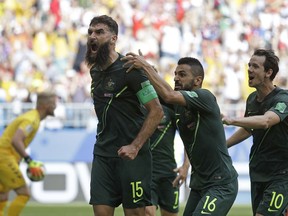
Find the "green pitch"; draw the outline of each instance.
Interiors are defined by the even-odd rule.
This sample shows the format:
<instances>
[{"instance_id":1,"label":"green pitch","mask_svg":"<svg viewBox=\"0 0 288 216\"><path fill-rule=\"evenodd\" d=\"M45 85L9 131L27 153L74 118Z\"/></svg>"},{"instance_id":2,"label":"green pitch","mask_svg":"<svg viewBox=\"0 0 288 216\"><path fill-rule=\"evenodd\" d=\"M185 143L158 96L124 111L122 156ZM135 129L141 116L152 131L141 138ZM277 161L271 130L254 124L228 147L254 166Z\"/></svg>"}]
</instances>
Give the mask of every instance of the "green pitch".
<instances>
[{"instance_id":1,"label":"green pitch","mask_svg":"<svg viewBox=\"0 0 288 216\"><path fill-rule=\"evenodd\" d=\"M89 204L81 203L61 204L49 205L51 204L45 204L29 203L26 207L21 215L22 216L52 216L50 215L57 216L93 216L93 213L92 208ZM229 216L251 216L252 214L250 206L242 206L234 205L228 215ZM121 207L115 209L115 216L124 216L123 212ZM184 209L183 205L180 210L179 215L180 216L183 214L183 207Z\"/></svg>"}]
</instances>

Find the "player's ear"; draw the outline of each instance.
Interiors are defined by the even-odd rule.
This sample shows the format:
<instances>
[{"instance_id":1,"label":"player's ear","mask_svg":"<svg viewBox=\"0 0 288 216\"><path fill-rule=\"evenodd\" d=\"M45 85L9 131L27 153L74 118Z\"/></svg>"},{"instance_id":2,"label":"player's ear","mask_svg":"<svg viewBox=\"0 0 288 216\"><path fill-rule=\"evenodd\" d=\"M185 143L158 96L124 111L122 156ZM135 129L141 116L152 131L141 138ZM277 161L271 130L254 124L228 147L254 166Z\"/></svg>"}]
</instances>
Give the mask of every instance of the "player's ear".
<instances>
[{"instance_id":1,"label":"player's ear","mask_svg":"<svg viewBox=\"0 0 288 216\"><path fill-rule=\"evenodd\" d=\"M270 69L266 72L266 75L264 76L269 77L273 74L273 71L274 70Z\"/></svg>"},{"instance_id":2,"label":"player's ear","mask_svg":"<svg viewBox=\"0 0 288 216\"><path fill-rule=\"evenodd\" d=\"M201 86L203 81L203 77L201 76L196 76L195 79L195 85L197 86Z\"/></svg>"},{"instance_id":3,"label":"player's ear","mask_svg":"<svg viewBox=\"0 0 288 216\"><path fill-rule=\"evenodd\" d=\"M116 36L118 35L113 35L111 39L111 41L114 45L116 42L118 37Z\"/></svg>"}]
</instances>

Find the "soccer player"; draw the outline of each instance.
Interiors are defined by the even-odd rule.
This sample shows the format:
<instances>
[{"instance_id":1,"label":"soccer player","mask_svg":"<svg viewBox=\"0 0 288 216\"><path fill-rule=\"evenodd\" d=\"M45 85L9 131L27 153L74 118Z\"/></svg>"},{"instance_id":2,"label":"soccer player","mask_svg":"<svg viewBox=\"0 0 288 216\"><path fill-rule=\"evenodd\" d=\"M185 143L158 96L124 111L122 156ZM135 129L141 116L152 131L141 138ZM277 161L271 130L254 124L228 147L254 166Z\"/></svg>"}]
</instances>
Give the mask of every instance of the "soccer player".
<instances>
[{"instance_id":1,"label":"soccer player","mask_svg":"<svg viewBox=\"0 0 288 216\"><path fill-rule=\"evenodd\" d=\"M92 18L88 30L88 34L86 58L86 62L90 68L90 72L92 80L91 87L91 93L94 104L95 111L99 121L97 127L96 141L93 152L94 154L91 174L90 203L93 207L94 215L113 215L115 208L121 204L126 215L145 215L145 206L151 205L151 192L152 162L151 153L149 147L149 138L155 130L163 117L163 111L155 90L144 73L139 70L134 70L135 73L127 74L122 61L119 59L124 56L115 51L118 31L118 26L117 22L107 15L103 15ZM141 109L141 105L144 105L148 113L145 117Z\"/></svg>"},{"instance_id":2,"label":"soccer player","mask_svg":"<svg viewBox=\"0 0 288 216\"><path fill-rule=\"evenodd\" d=\"M137 55L133 53L129 53L120 60L126 61L123 67L128 67L127 72L133 73L132 69L136 68L141 69L145 72L156 91L165 102L169 104L175 104L174 108L177 118L177 126L192 168L190 186L191 190L184 211L184 216L196 216L205 214L214 216L227 215L237 196L238 188L237 173L232 164L232 160L228 153L223 124L222 124L220 111L215 97L208 89L202 89L202 84L204 77L204 70L201 63L196 58L186 57L180 59L176 68L174 80L175 82L175 90L173 90L169 84L159 76L153 67L141 55Z\"/></svg>"},{"instance_id":3,"label":"soccer player","mask_svg":"<svg viewBox=\"0 0 288 216\"><path fill-rule=\"evenodd\" d=\"M41 163L33 160L26 151L27 148L33 139L38 130L41 120L42 120L49 115L53 116L56 105L56 94L43 92L38 94L37 97L36 108L20 115L11 122L5 129L0 139L0 212L0 216L3 216L5 207L7 203L9 193L12 189L16 192L16 196L8 208L8 216L16 216L20 214L30 197L29 191L19 167L19 163L23 157L29 168L31 166L36 166ZM44 175L40 172L35 175Z\"/></svg>"},{"instance_id":4,"label":"soccer player","mask_svg":"<svg viewBox=\"0 0 288 216\"><path fill-rule=\"evenodd\" d=\"M146 216L152 216L156 215L157 208L159 205L162 216L176 216L179 211L179 187L185 182L190 164L185 153L183 165L177 169L177 164L175 159L174 150L174 142L176 131L176 120L174 110L168 105L161 104L164 112L164 116L157 128L153 134L150 138L153 165L152 168L152 206L146 206Z\"/></svg>"},{"instance_id":5,"label":"soccer player","mask_svg":"<svg viewBox=\"0 0 288 216\"><path fill-rule=\"evenodd\" d=\"M272 216L281 215L288 203L288 110L288 92L274 85L273 81L279 70L279 59L272 50L264 49L256 49L249 61L248 66L249 87L257 89L248 96L246 103L246 109L244 117L229 118L224 116L222 120L224 124L237 126L240 127L232 136L227 139L227 143L228 147L235 145L253 135L253 144L251 148L249 166L251 186L251 194L253 215L260 216L267 215Z\"/></svg>"}]
</instances>

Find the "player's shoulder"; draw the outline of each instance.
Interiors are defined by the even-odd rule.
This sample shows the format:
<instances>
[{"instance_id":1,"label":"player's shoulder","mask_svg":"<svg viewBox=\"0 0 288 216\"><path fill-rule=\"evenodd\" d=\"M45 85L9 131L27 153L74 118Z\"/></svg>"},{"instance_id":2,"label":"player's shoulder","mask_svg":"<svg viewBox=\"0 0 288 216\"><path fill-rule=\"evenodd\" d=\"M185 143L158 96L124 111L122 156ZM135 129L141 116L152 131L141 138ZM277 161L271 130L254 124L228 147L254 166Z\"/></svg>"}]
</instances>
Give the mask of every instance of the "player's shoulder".
<instances>
[{"instance_id":1,"label":"player's shoulder","mask_svg":"<svg viewBox=\"0 0 288 216\"><path fill-rule=\"evenodd\" d=\"M19 116L20 119L33 120L36 118L39 118L40 117L38 111L36 109L32 109L28 111L27 111L24 113L20 115Z\"/></svg>"},{"instance_id":2,"label":"player's shoulder","mask_svg":"<svg viewBox=\"0 0 288 216\"><path fill-rule=\"evenodd\" d=\"M278 87L275 88L278 90L278 94L288 95L288 89L285 89Z\"/></svg>"},{"instance_id":3,"label":"player's shoulder","mask_svg":"<svg viewBox=\"0 0 288 216\"><path fill-rule=\"evenodd\" d=\"M279 101L286 102L287 104L288 100L288 90L278 87L277 87L269 94L269 98L273 101L275 102Z\"/></svg>"},{"instance_id":4,"label":"player's shoulder","mask_svg":"<svg viewBox=\"0 0 288 216\"><path fill-rule=\"evenodd\" d=\"M248 95L247 100L251 100L256 98L257 94L257 91L254 91Z\"/></svg>"},{"instance_id":5,"label":"player's shoulder","mask_svg":"<svg viewBox=\"0 0 288 216\"><path fill-rule=\"evenodd\" d=\"M207 89L206 89L201 88L197 89L189 91L181 91L182 95L183 93L189 96L190 97L210 97L215 98L214 94L209 90Z\"/></svg>"},{"instance_id":6,"label":"player's shoulder","mask_svg":"<svg viewBox=\"0 0 288 216\"><path fill-rule=\"evenodd\" d=\"M202 88L198 88L200 89L194 90L200 93L205 95L209 95L214 96L214 94L208 89Z\"/></svg>"}]
</instances>

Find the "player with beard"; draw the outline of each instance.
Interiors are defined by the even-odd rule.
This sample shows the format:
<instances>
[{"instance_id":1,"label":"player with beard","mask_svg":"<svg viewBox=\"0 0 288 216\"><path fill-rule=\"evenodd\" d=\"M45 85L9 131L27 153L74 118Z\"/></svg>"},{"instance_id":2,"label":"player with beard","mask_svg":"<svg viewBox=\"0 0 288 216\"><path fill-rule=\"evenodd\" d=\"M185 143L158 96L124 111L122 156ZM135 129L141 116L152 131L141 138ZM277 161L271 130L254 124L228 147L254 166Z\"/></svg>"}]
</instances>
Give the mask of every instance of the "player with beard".
<instances>
[{"instance_id":1,"label":"player with beard","mask_svg":"<svg viewBox=\"0 0 288 216\"><path fill-rule=\"evenodd\" d=\"M0 216L4 216L4 209L7 203L9 192L14 189L16 195L7 210L8 216L18 216L24 208L30 197L29 191L19 167L19 163L23 157L29 167L43 163L34 161L28 154L25 149L29 146L38 130L41 120L45 119L48 115L54 116L54 111L56 107L56 100L57 98L55 94L48 92L42 92L44 93L39 93L37 97L36 108L20 115L6 127L0 139L0 212ZM44 175L40 171L35 175Z\"/></svg>"},{"instance_id":2,"label":"player with beard","mask_svg":"<svg viewBox=\"0 0 288 216\"><path fill-rule=\"evenodd\" d=\"M155 216L157 212L158 206L161 216L177 216L179 211L179 207L180 187L186 180L190 164L188 159L186 153L184 153L182 166L177 168L177 164L175 158L174 146L174 141L177 129L176 124L176 119L175 114L173 109L173 105L167 104L161 100L160 101L163 109L164 115L160 123L157 128L153 134L150 138L150 147L152 154L152 191L151 189L152 197L152 206L146 206L146 216Z\"/></svg>"},{"instance_id":3,"label":"player with beard","mask_svg":"<svg viewBox=\"0 0 288 216\"><path fill-rule=\"evenodd\" d=\"M159 102L156 92L144 73L139 70L134 70L135 73L127 73L120 58L124 56L115 51L118 31L118 24L109 16L103 15L92 18L89 26L87 46L86 61L90 68L90 73L92 78L91 89L91 94L94 104L94 108L98 118L96 141L93 153L94 155L92 165L90 195L90 203L93 207L94 215L98 215L112 216L116 207L121 204L126 215L145 215L145 206L151 205L151 187L152 165L151 153L149 147L149 138L155 130L163 117L163 111ZM145 117L141 110L141 106L145 106L148 113Z\"/></svg>"},{"instance_id":4,"label":"player with beard","mask_svg":"<svg viewBox=\"0 0 288 216\"><path fill-rule=\"evenodd\" d=\"M121 60L126 61L124 66L129 67L126 72L129 72L135 68L142 69L147 75L150 81L161 98L168 104L174 104L174 110L177 120L177 126L192 168L190 186L191 190L184 211L184 216L197 216L204 215L223 216L227 214L232 206L237 195L238 189L237 173L232 164L231 156L230 158L226 144L224 128L222 123L220 111L215 97L208 89L202 89L202 84L204 77L204 70L201 64L197 59L189 57L181 58L178 62L175 72L175 90L173 90L169 84L159 76L152 66L140 55L129 53Z\"/></svg>"},{"instance_id":5,"label":"player with beard","mask_svg":"<svg viewBox=\"0 0 288 216\"><path fill-rule=\"evenodd\" d=\"M277 216L281 215L288 203L288 94L287 90L282 89L274 85L273 81L279 70L279 59L272 50L260 49L256 49L249 61L248 66L249 87L257 89L249 95L246 102L246 109L244 117L234 117L236 118L223 117L223 123L240 127L227 141L228 147L238 144L252 135L253 137L253 144L251 148L249 165L251 188L251 195L253 215L260 216L266 215L273 216Z\"/></svg>"}]
</instances>

